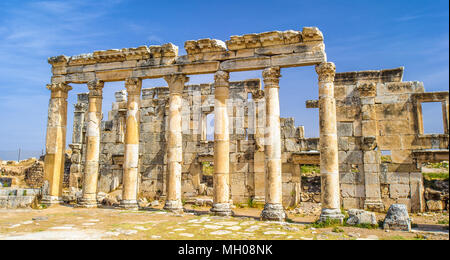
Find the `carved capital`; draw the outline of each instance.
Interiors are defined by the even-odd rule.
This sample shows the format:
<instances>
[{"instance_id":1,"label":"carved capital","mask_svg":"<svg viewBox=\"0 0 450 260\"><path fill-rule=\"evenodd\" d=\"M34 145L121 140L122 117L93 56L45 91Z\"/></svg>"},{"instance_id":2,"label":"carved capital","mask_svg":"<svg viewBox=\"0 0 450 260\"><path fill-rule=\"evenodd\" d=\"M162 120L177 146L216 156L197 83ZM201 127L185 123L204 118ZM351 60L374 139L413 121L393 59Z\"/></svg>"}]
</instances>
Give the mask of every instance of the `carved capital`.
<instances>
[{"instance_id":1,"label":"carved capital","mask_svg":"<svg viewBox=\"0 0 450 260\"><path fill-rule=\"evenodd\" d=\"M230 77L228 72L224 71L217 71L214 76L215 84L215 86L228 86L229 84L229 79Z\"/></svg>"},{"instance_id":2,"label":"carved capital","mask_svg":"<svg viewBox=\"0 0 450 260\"><path fill-rule=\"evenodd\" d=\"M262 74L263 76L264 83L267 87L267 85L277 85L277 87L279 83L279 79L281 76L279 67L271 67L264 69Z\"/></svg>"},{"instance_id":3,"label":"carved capital","mask_svg":"<svg viewBox=\"0 0 450 260\"><path fill-rule=\"evenodd\" d=\"M75 111L73 112L85 112L87 109L87 104L85 103L78 103L74 104Z\"/></svg>"},{"instance_id":4,"label":"carved capital","mask_svg":"<svg viewBox=\"0 0 450 260\"><path fill-rule=\"evenodd\" d=\"M252 98L256 100L258 100L264 98L264 91L259 89L258 90L252 91Z\"/></svg>"},{"instance_id":5,"label":"carved capital","mask_svg":"<svg viewBox=\"0 0 450 260\"><path fill-rule=\"evenodd\" d=\"M138 78L132 77L128 78L127 78L125 82L125 85L128 95L138 95L138 97L141 93L142 84L142 80Z\"/></svg>"},{"instance_id":6,"label":"carved capital","mask_svg":"<svg viewBox=\"0 0 450 260\"><path fill-rule=\"evenodd\" d=\"M99 80L92 80L87 83L87 84L89 91L89 95L90 97L95 96L102 96L102 90L104 86L104 82Z\"/></svg>"},{"instance_id":7,"label":"carved capital","mask_svg":"<svg viewBox=\"0 0 450 260\"><path fill-rule=\"evenodd\" d=\"M181 94L183 91L185 83L186 83L189 81L189 77L185 76L187 75L176 73L172 74L171 74L164 76L165 81L168 83L170 94Z\"/></svg>"},{"instance_id":8,"label":"carved capital","mask_svg":"<svg viewBox=\"0 0 450 260\"><path fill-rule=\"evenodd\" d=\"M65 83L51 83L53 84L49 84L45 87L51 91L51 97L54 98L67 98L68 94L68 91L72 90L72 87L69 85Z\"/></svg>"},{"instance_id":9,"label":"carved capital","mask_svg":"<svg viewBox=\"0 0 450 260\"><path fill-rule=\"evenodd\" d=\"M59 91L66 92L66 93L71 90L72 90L72 87L69 85L65 83L51 83L53 84L49 84L45 87L48 87L46 88L53 92Z\"/></svg>"},{"instance_id":10,"label":"carved capital","mask_svg":"<svg viewBox=\"0 0 450 260\"><path fill-rule=\"evenodd\" d=\"M319 81L324 82L334 82L336 68L334 63L330 62L325 62L316 66L316 71L319 77Z\"/></svg>"}]
</instances>

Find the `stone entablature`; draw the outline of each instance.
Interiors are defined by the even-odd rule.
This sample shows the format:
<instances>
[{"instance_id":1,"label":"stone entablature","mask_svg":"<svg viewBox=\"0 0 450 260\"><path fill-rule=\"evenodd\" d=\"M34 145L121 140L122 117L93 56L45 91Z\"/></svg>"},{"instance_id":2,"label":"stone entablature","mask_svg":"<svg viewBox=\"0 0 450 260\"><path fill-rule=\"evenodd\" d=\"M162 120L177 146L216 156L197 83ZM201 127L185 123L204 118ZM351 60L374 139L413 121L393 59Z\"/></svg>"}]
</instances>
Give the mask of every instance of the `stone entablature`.
<instances>
[{"instance_id":1,"label":"stone entablature","mask_svg":"<svg viewBox=\"0 0 450 260\"><path fill-rule=\"evenodd\" d=\"M201 74L214 73L219 70L230 72L234 71L255 70L278 66L279 68L313 65L321 63L326 61L326 56L322 33L316 27L305 27L302 32L293 30L282 32L278 31L240 36L232 36L225 45L223 41L212 39L203 39L195 41L187 41L184 46L188 55L178 56L178 47L170 43L160 46L143 46L136 48L130 48L109 50L69 57L65 56L57 56L48 59L53 71L52 83L58 83L62 82L69 83L86 83L91 80L95 79L103 81L124 81L127 77L152 78L158 78L172 73L195 74Z\"/></svg>"}]
</instances>

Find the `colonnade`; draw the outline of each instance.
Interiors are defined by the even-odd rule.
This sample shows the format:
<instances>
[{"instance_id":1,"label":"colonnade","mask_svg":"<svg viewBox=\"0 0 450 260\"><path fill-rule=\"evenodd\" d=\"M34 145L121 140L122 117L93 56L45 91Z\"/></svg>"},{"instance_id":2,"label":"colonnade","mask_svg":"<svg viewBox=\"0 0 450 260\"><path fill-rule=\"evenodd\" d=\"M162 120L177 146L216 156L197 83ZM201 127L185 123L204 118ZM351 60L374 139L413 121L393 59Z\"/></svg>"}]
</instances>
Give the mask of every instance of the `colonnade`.
<instances>
[{"instance_id":1,"label":"colonnade","mask_svg":"<svg viewBox=\"0 0 450 260\"><path fill-rule=\"evenodd\" d=\"M315 66L319 79L320 141L322 188L322 220L329 218L342 219L340 212L340 203L336 117L336 106L334 96L334 83L335 67L333 63L326 62ZM265 220L284 220L286 216L282 204L282 169L279 90L280 67L269 67L263 70L264 92L266 104L266 118L264 136L265 172L265 206L260 217ZM230 155L230 144L227 102L229 95L229 72L217 71L214 76L215 84L215 96L214 111L215 115L214 136L214 191L212 213L217 215L228 216L233 214L230 203ZM49 187L44 196L44 202L48 204L61 203L64 160L64 156L67 110L67 96L71 86L61 83L47 85L51 92L47 132L45 166L45 177ZM181 190L182 161L183 155L182 146L181 117L182 95L185 83L190 79L185 74L170 74L164 77L169 87L169 108L167 150L167 196L164 209L175 212L183 212ZM124 82L128 94L123 173L123 193L121 207L129 209L138 209L137 201L139 172L139 113L142 78L129 78ZM101 114L103 82L98 80L88 82L89 94L89 106L87 124L87 141L82 198L79 203L79 207L97 207L97 184L99 169Z\"/></svg>"}]
</instances>

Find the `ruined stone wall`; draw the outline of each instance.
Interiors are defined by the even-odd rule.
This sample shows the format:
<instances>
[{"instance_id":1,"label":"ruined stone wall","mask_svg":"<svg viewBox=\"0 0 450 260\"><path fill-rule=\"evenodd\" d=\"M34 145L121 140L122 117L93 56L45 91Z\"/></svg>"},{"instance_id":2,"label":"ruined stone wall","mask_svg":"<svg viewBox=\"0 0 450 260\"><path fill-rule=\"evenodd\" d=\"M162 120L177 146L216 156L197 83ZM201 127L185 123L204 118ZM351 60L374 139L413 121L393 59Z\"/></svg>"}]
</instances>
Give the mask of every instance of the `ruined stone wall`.
<instances>
[{"instance_id":1,"label":"ruined stone wall","mask_svg":"<svg viewBox=\"0 0 450 260\"><path fill-rule=\"evenodd\" d=\"M337 105L337 122L339 141L339 156L341 180L341 195L344 208L367 208L377 210L387 209L392 203L399 203L406 204L409 210L417 212L425 210L423 180L420 162L415 159L416 150L437 149L448 149L448 132L438 135L424 135L421 119L421 101L434 101L448 103L448 92L430 93L425 93L423 83L419 82L402 82L403 68L390 70L354 72L336 74L335 83L335 94ZM382 161L381 153L390 154L390 160ZM424 99L424 96L433 98ZM448 124L448 120L443 123Z\"/></svg>"},{"instance_id":2,"label":"ruined stone wall","mask_svg":"<svg viewBox=\"0 0 450 260\"><path fill-rule=\"evenodd\" d=\"M230 82L229 120L230 124L230 181L231 197L234 203L245 203L252 199L264 201L264 128L260 125L265 122L265 110L264 98L259 79L236 82ZM183 94L182 124L183 136L182 193L185 198L201 195L211 195L212 183L205 178L202 171L204 161L213 164L213 141L207 139L206 127L208 114L214 114L214 84L186 85ZM168 87L142 89L140 125L140 176L139 195L154 198L165 197L166 189L167 160L166 152L168 104ZM126 103L126 91L116 92L116 100L108 114L108 121L102 121L100 167L98 191L107 193L120 188L122 183ZM300 165L293 163L290 158L292 153L317 147L317 141L305 141L303 127L295 127L293 118L281 119L283 175L283 203L287 206L297 204L300 200ZM86 100L81 93L76 105L73 141L79 142L70 145L74 151L72 156L71 179L82 178L85 149L85 140L83 136L85 131L84 111ZM74 181L73 188L80 182Z\"/></svg>"},{"instance_id":3,"label":"ruined stone wall","mask_svg":"<svg viewBox=\"0 0 450 260\"><path fill-rule=\"evenodd\" d=\"M403 68L389 70L336 73L335 90L338 135L341 200L344 208L363 208L381 211L387 209L392 203L403 203L412 211L424 211L426 207L421 169L421 162L448 160L448 92L426 93L421 82L402 82ZM251 199L257 202L264 202L265 187L264 128L258 122L265 122L264 101L264 95L259 79L230 83L230 97L231 103L229 108L230 134L230 186L232 200L236 203L244 203ZM206 134L206 116L214 112L214 84L186 85L183 94L183 145L182 190L184 198L202 195L211 195L212 180L202 172L204 162L213 163L213 141L208 141ZM166 139L169 91L167 87L142 89L140 136L140 195L153 198L164 198L166 191ZM296 127L293 118L281 118L282 171L283 185L283 205L290 206L303 202L318 202L320 187L311 187L318 182L316 177L302 184L309 189L302 191L301 165L320 163L319 138L304 138L304 127ZM106 121L102 121L99 192L109 192L120 188L122 182L126 105L126 91L116 92L116 99ZM82 177L85 149L84 133L87 98L80 93L75 113L71 180ZM423 135L421 102L442 102L445 133L434 135ZM318 101L307 101L307 108L317 108ZM389 160L382 160L382 153L390 154Z\"/></svg>"}]
</instances>

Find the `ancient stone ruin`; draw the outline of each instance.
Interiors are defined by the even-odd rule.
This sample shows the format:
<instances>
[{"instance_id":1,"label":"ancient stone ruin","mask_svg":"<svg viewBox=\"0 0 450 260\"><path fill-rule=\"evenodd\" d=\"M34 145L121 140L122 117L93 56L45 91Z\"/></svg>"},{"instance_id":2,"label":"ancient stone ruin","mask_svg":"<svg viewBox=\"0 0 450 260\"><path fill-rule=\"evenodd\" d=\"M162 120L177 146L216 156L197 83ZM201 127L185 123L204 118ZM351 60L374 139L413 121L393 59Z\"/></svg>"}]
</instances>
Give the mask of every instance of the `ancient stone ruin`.
<instances>
[{"instance_id":1,"label":"ancient stone ruin","mask_svg":"<svg viewBox=\"0 0 450 260\"><path fill-rule=\"evenodd\" d=\"M301 31L280 31L234 36L225 42L213 39L204 39L185 42L186 55L178 57L178 47L170 44L102 51L72 57L60 56L49 58L53 74L51 82L47 87L51 92L47 132L45 164L45 192L43 201L47 204L61 203L64 178L67 110L67 97L72 84L87 84L90 93L79 94L75 108L71 162L66 179L70 187L82 189L82 197L79 202L79 207L94 207L98 205L97 194L122 189L121 207L137 209L139 196L165 200L165 209L176 212L183 211L182 199L203 195L213 195L212 212L219 215L232 215L231 203L251 200L265 205L261 215L265 220L283 220L286 216L283 207L294 206L302 202L302 165L320 165L321 183L320 201L322 206L321 219L342 219L341 208L361 208L380 211L387 210L391 204L401 203L407 205L408 210L417 212L425 210L423 179L421 173L421 163L448 160L449 106L448 92L426 92L421 82L402 82L403 68L375 71L336 73L335 64L327 61L322 33L316 27L306 27ZM318 77L318 100L307 101L306 107L319 109L320 138L304 138L304 127L295 127L293 118L280 118L279 81L283 67L315 66ZM423 133L421 106L422 102L442 102L445 133L438 135L427 135ZM105 82L123 81L126 89L116 93L116 99L107 117L102 117L102 92ZM262 69L262 82L258 79L230 82L229 73ZM213 83L188 85L189 75L211 73L215 75ZM164 78L168 86L142 89L142 79ZM214 113L214 139L207 137L207 117ZM204 164L213 165L213 176L208 176L204 171ZM383 151L390 151L391 161L381 161Z\"/></svg>"}]
</instances>

